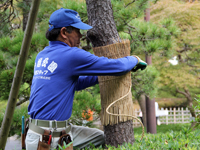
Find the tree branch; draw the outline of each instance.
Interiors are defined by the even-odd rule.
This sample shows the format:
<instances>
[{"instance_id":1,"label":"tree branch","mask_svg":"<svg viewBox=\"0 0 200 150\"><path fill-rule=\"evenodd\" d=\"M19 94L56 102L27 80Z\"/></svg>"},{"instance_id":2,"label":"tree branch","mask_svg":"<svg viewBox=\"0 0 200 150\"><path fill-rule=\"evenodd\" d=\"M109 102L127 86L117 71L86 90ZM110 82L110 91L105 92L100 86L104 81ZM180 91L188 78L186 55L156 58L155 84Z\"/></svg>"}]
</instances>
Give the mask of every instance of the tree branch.
<instances>
[{"instance_id":1,"label":"tree branch","mask_svg":"<svg viewBox=\"0 0 200 150\"><path fill-rule=\"evenodd\" d=\"M132 26L125 22L125 24L129 27L133 29L136 29L136 27Z\"/></svg>"},{"instance_id":2,"label":"tree branch","mask_svg":"<svg viewBox=\"0 0 200 150\"><path fill-rule=\"evenodd\" d=\"M29 100L29 97L28 97L24 98L24 99L19 101L19 102L16 103L16 106L18 106Z\"/></svg>"},{"instance_id":3,"label":"tree branch","mask_svg":"<svg viewBox=\"0 0 200 150\"><path fill-rule=\"evenodd\" d=\"M185 96L187 98L188 97L187 93L180 91L176 86L176 91L181 94Z\"/></svg>"},{"instance_id":4,"label":"tree branch","mask_svg":"<svg viewBox=\"0 0 200 150\"><path fill-rule=\"evenodd\" d=\"M133 0L133 1L127 4L124 8L128 7L130 5L136 1L137 0Z\"/></svg>"}]
</instances>

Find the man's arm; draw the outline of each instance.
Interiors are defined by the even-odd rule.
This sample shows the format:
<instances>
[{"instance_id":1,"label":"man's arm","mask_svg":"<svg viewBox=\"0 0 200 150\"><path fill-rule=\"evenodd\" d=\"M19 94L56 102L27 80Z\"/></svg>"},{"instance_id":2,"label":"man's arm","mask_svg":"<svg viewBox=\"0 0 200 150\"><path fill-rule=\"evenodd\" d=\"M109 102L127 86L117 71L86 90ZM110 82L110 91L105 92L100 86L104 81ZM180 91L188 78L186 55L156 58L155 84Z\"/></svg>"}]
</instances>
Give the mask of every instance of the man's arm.
<instances>
[{"instance_id":1,"label":"man's arm","mask_svg":"<svg viewBox=\"0 0 200 150\"><path fill-rule=\"evenodd\" d=\"M97 84L98 84L98 77L96 76L79 76L79 78L76 85L76 91L81 90L94 85Z\"/></svg>"},{"instance_id":2,"label":"man's arm","mask_svg":"<svg viewBox=\"0 0 200 150\"><path fill-rule=\"evenodd\" d=\"M75 53L72 55L76 57L71 57L70 61L73 69L72 71L73 75L78 76L83 76L87 75L96 76L102 76L106 75L113 76L119 76L125 74L130 71L137 65L138 61L138 60L136 57L132 56L127 56L122 58L114 59L109 59L105 57L99 57L92 54L83 50L77 48L76 50L75 48L73 52Z\"/></svg>"}]
</instances>

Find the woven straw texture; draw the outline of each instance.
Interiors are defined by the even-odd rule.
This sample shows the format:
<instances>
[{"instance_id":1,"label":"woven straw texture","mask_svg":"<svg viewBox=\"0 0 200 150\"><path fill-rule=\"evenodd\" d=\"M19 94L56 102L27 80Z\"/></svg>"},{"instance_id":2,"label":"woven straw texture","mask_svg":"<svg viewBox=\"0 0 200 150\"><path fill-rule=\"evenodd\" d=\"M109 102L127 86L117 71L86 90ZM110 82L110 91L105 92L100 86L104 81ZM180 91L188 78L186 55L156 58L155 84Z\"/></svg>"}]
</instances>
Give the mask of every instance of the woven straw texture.
<instances>
[{"instance_id":1,"label":"woven straw texture","mask_svg":"<svg viewBox=\"0 0 200 150\"><path fill-rule=\"evenodd\" d=\"M104 126L117 124L120 122L124 122L128 120L132 120L132 118L131 117L121 116L113 116L106 113L106 108L113 102L119 99L128 93L128 95L121 100L117 102L109 108L109 112L116 114L121 114L134 115L133 108L132 96L130 88L131 88L131 74L130 72L126 74L121 76L100 76L98 77L100 89L101 99L101 104L102 108L101 113L101 121L102 125L106 125ZM102 56L114 59L123 57L128 56L130 56L130 42L129 40L125 40L120 43L117 43L105 46L93 48L94 54L98 56Z\"/></svg>"}]
</instances>

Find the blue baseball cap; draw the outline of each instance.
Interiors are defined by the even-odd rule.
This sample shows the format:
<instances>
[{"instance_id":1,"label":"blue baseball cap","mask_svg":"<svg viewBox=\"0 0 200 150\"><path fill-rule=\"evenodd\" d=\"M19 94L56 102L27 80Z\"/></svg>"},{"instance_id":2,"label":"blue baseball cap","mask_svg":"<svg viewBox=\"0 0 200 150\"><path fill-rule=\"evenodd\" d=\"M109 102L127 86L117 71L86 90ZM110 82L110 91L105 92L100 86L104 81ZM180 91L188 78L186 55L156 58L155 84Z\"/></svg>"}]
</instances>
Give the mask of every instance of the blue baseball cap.
<instances>
[{"instance_id":1,"label":"blue baseball cap","mask_svg":"<svg viewBox=\"0 0 200 150\"><path fill-rule=\"evenodd\" d=\"M54 11L50 17L49 24L50 22L49 28L50 26L49 31L50 31L55 28L60 28L70 26L80 29L85 30L91 29L93 27L89 25L82 22L80 17L78 13L76 11L68 9L60 8L62 9L56 10L55 13Z\"/></svg>"}]
</instances>

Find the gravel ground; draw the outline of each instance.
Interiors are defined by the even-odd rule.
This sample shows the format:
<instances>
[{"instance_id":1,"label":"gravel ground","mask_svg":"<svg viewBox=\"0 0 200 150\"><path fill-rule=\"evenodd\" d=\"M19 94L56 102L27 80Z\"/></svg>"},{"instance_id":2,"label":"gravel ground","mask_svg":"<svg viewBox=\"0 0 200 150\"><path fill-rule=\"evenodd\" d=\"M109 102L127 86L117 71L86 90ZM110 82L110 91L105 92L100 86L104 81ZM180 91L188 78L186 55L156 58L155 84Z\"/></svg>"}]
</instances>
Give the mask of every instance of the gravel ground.
<instances>
[{"instance_id":1,"label":"gravel ground","mask_svg":"<svg viewBox=\"0 0 200 150\"><path fill-rule=\"evenodd\" d=\"M6 145L5 150L21 150L21 138L19 136L15 135L13 136L8 138L7 141Z\"/></svg>"}]
</instances>

